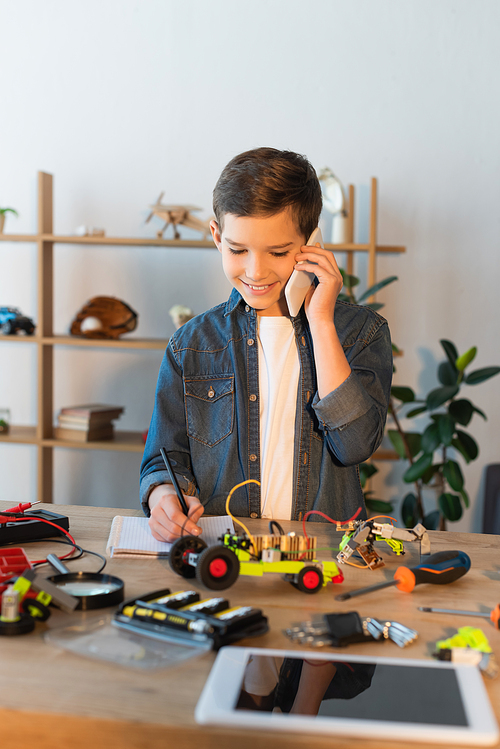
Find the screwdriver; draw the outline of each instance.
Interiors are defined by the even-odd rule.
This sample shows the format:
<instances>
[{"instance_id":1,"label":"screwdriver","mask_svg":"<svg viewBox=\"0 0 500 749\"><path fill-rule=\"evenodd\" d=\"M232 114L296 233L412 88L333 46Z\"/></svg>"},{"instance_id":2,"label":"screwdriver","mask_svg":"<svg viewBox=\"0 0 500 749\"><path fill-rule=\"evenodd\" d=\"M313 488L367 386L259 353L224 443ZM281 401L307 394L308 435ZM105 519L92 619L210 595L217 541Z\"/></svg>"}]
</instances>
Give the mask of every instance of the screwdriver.
<instances>
[{"instance_id":1,"label":"screwdriver","mask_svg":"<svg viewBox=\"0 0 500 749\"><path fill-rule=\"evenodd\" d=\"M470 568L470 558L465 552L456 550L448 550L438 552L428 557L426 561L415 567L409 568L402 566L397 569L393 580L335 596L335 600L343 601L370 592L392 586L396 586L400 590L404 592L411 592L415 586L422 583L441 584L447 584L453 582L463 576Z\"/></svg>"},{"instance_id":2,"label":"screwdriver","mask_svg":"<svg viewBox=\"0 0 500 749\"><path fill-rule=\"evenodd\" d=\"M419 607L419 610L424 612L443 613L488 618L492 621L496 629L500 629L500 604L498 604L489 614L480 612L436 608L426 607Z\"/></svg>"}]
</instances>

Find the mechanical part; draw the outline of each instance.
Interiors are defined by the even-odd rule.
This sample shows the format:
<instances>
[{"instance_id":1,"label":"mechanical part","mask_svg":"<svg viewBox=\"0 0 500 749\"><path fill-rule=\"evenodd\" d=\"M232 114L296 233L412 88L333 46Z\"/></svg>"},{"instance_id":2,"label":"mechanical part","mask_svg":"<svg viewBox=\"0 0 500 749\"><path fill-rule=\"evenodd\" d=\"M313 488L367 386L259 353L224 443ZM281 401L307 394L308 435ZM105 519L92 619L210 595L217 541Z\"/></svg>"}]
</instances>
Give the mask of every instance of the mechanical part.
<instances>
[{"instance_id":1,"label":"mechanical part","mask_svg":"<svg viewBox=\"0 0 500 749\"><path fill-rule=\"evenodd\" d=\"M50 617L51 613L48 607L40 601L35 598L25 597L22 602L22 608L24 613L28 614L35 619L42 621L46 621Z\"/></svg>"},{"instance_id":2,"label":"mechanical part","mask_svg":"<svg viewBox=\"0 0 500 749\"><path fill-rule=\"evenodd\" d=\"M317 567L311 565L307 565L301 569L299 573L296 576L296 582L292 583L296 588L302 592L310 594L316 593L323 585L323 575L321 570Z\"/></svg>"},{"instance_id":3,"label":"mechanical part","mask_svg":"<svg viewBox=\"0 0 500 749\"><path fill-rule=\"evenodd\" d=\"M230 549L222 545L205 548L199 556L195 569L196 579L211 590L222 590L231 586L237 579L239 575L239 560L235 553Z\"/></svg>"},{"instance_id":4,"label":"mechanical part","mask_svg":"<svg viewBox=\"0 0 500 749\"><path fill-rule=\"evenodd\" d=\"M404 647L414 641L418 635L416 631L408 628L397 622L388 621L384 622L369 617L361 619L358 612L339 613L317 615L310 620L292 626L283 632L294 642L315 647L329 646L343 647L356 642L362 642L385 639L391 639L400 647Z\"/></svg>"},{"instance_id":5,"label":"mechanical part","mask_svg":"<svg viewBox=\"0 0 500 749\"><path fill-rule=\"evenodd\" d=\"M185 536L178 539L172 545L169 555L169 563L172 570L178 574L185 578L194 578L196 574L196 566L190 563L189 555L199 555L203 550L207 548L207 544L200 538L193 536Z\"/></svg>"},{"instance_id":6,"label":"mechanical part","mask_svg":"<svg viewBox=\"0 0 500 749\"><path fill-rule=\"evenodd\" d=\"M373 546L374 542L378 540L384 540L397 555L404 554L403 542L414 541L420 541L421 556L430 554L430 542L427 530L422 524L417 524L413 529L399 528L389 523L379 523L373 520L351 522L347 528L337 526L337 530L344 530L345 534L340 544L340 551L336 559L341 563L345 563L354 552L359 553L371 569L375 569L384 566L384 562ZM353 523L356 527L352 530Z\"/></svg>"}]
</instances>

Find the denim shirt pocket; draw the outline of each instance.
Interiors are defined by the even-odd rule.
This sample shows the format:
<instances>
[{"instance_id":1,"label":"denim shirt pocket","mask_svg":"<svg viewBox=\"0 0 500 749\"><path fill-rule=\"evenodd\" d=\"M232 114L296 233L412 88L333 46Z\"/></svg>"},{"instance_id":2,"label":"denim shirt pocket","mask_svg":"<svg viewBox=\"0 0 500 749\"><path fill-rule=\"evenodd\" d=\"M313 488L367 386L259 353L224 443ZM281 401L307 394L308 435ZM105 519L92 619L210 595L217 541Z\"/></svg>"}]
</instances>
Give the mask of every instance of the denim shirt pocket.
<instances>
[{"instance_id":1,"label":"denim shirt pocket","mask_svg":"<svg viewBox=\"0 0 500 749\"><path fill-rule=\"evenodd\" d=\"M192 377L184 379L184 387L187 433L189 437L210 447L215 445L227 437L233 431L234 419L234 374L216 374L209 376Z\"/></svg>"}]
</instances>

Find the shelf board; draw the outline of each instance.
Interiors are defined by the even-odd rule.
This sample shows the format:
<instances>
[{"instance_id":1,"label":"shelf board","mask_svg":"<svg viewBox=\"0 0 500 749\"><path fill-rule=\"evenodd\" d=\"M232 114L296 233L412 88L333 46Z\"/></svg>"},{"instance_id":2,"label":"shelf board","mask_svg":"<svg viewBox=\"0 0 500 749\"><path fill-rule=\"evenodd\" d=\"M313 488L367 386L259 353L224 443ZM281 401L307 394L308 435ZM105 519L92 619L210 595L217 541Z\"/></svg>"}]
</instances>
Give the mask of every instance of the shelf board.
<instances>
[{"instance_id":1,"label":"shelf board","mask_svg":"<svg viewBox=\"0 0 500 749\"><path fill-rule=\"evenodd\" d=\"M0 434L0 442L5 443L38 444L36 427L32 426L20 426L10 425L8 434Z\"/></svg>"},{"instance_id":2,"label":"shelf board","mask_svg":"<svg viewBox=\"0 0 500 749\"><path fill-rule=\"evenodd\" d=\"M13 242L36 242L38 239L38 235L21 235L0 233L0 241Z\"/></svg>"},{"instance_id":3,"label":"shelf board","mask_svg":"<svg viewBox=\"0 0 500 749\"><path fill-rule=\"evenodd\" d=\"M41 339L36 335L18 335L16 334L12 335L8 335L0 334L0 343L39 343Z\"/></svg>"},{"instance_id":4,"label":"shelf board","mask_svg":"<svg viewBox=\"0 0 500 749\"><path fill-rule=\"evenodd\" d=\"M68 335L56 335L41 338L42 343L46 345L80 346L87 347L98 347L128 349L151 349L164 350L168 343L168 339L146 339L140 338L106 339L94 339Z\"/></svg>"},{"instance_id":5,"label":"shelf board","mask_svg":"<svg viewBox=\"0 0 500 749\"><path fill-rule=\"evenodd\" d=\"M48 439L42 439L41 444L48 447L62 447L67 448L109 450L135 452L143 453L144 445L141 432L129 431L121 431L117 430L113 440L84 442L68 440Z\"/></svg>"},{"instance_id":6,"label":"shelf board","mask_svg":"<svg viewBox=\"0 0 500 749\"><path fill-rule=\"evenodd\" d=\"M378 449L373 455L371 459L374 460L386 461L391 460L399 460L400 456L398 454L395 450L385 449Z\"/></svg>"},{"instance_id":7,"label":"shelf board","mask_svg":"<svg viewBox=\"0 0 500 749\"><path fill-rule=\"evenodd\" d=\"M57 243L81 245L122 246L188 248L216 249L214 242L210 239L195 240L136 237L81 236L71 235L39 234L29 235L0 234L0 241L38 242L38 240ZM325 243L325 248L336 252L370 252L371 245L367 243L347 243L337 244ZM376 245L375 249L376 253L404 253L406 250L405 246L387 245Z\"/></svg>"}]
</instances>

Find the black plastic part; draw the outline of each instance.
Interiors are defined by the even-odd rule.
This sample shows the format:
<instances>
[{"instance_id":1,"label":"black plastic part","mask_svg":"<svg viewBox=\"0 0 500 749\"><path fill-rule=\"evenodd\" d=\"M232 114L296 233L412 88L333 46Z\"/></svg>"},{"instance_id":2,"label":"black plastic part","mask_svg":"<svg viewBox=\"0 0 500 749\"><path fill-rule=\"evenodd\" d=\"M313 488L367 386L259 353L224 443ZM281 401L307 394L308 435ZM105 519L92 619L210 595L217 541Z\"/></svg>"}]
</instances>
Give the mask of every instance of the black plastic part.
<instances>
[{"instance_id":1,"label":"black plastic part","mask_svg":"<svg viewBox=\"0 0 500 749\"><path fill-rule=\"evenodd\" d=\"M9 636L13 636L30 633L35 627L35 620L27 614L21 613L18 621L10 622L0 621L0 635Z\"/></svg>"},{"instance_id":2,"label":"black plastic part","mask_svg":"<svg viewBox=\"0 0 500 749\"><path fill-rule=\"evenodd\" d=\"M285 533L281 525L275 520L270 520L269 523L269 532L270 534L274 534L273 528L277 528L276 529L279 535L285 535Z\"/></svg>"},{"instance_id":3,"label":"black plastic part","mask_svg":"<svg viewBox=\"0 0 500 749\"><path fill-rule=\"evenodd\" d=\"M302 592L310 594L314 594L320 590L323 584L323 575L321 570L311 564L303 567L297 575L297 581L292 584ZM304 581L305 576L314 573L317 577L317 583L312 587L310 585L306 585Z\"/></svg>"},{"instance_id":4,"label":"black plastic part","mask_svg":"<svg viewBox=\"0 0 500 749\"><path fill-rule=\"evenodd\" d=\"M22 600L21 606L24 612L33 618L42 621L46 621L50 617L51 613L48 607L40 601L34 598L27 597Z\"/></svg>"},{"instance_id":5,"label":"black plastic part","mask_svg":"<svg viewBox=\"0 0 500 749\"><path fill-rule=\"evenodd\" d=\"M353 611L351 612L336 614L325 614L324 619L329 631L331 638L331 645L335 647L344 647L351 643L360 642L375 639L370 635L365 633L363 629L362 622L358 612Z\"/></svg>"},{"instance_id":6,"label":"black plastic part","mask_svg":"<svg viewBox=\"0 0 500 749\"><path fill-rule=\"evenodd\" d=\"M224 545L207 547L200 555L195 569L196 579L208 588L212 590L223 590L231 586L238 579L239 573L239 560L235 553ZM225 573L215 577L211 572L211 565L216 564L219 559L226 567Z\"/></svg>"},{"instance_id":7,"label":"black plastic part","mask_svg":"<svg viewBox=\"0 0 500 749\"><path fill-rule=\"evenodd\" d=\"M185 556L190 553L200 554L203 550L207 548L207 544L200 538L193 536L185 536L178 539L172 544L169 555L169 563L172 570L186 579L194 578L196 574L196 570L194 566L189 564L185 561Z\"/></svg>"},{"instance_id":8,"label":"black plastic part","mask_svg":"<svg viewBox=\"0 0 500 749\"><path fill-rule=\"evenodd\" d=\"M40 519L47 520L65 530L69 530L69 520L67 516L61 515L43 510L29 511L24 513L26 520L18 520L0 524L0 545L11 543L15 543L37 539L64 535L64 532L44 522L40 522Z\"/></svg>"}]
</instances>

